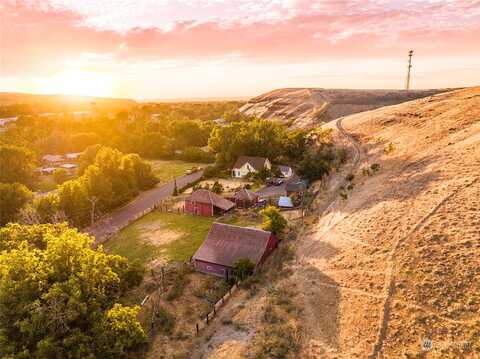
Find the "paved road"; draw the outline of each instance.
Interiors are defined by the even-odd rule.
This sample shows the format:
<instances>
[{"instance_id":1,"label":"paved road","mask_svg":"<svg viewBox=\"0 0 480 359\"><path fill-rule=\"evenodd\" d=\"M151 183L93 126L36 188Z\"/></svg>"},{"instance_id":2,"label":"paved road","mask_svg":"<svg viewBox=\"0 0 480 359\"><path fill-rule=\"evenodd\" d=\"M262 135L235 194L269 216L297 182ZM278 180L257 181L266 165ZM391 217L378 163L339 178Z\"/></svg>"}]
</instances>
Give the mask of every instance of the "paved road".
<instances>
[{"instance_id":1,"label":"paved road","mask_svg":"<svg viewBox=\"0 0 480 359\"><path fill-rule=\"evenodd\" d=\"M174 187L174 183L173 181L166 184L141 193L138 197L131 202L102 218L92 226L84 230L86 232L96 237L95 245L105 242L111 234L124 227L143 212L166 198L172 194ZM203 171L199 171L192 174L176 178L177 187L180 188L199 179L203 175Z\"/></svg>"}]
</instances>

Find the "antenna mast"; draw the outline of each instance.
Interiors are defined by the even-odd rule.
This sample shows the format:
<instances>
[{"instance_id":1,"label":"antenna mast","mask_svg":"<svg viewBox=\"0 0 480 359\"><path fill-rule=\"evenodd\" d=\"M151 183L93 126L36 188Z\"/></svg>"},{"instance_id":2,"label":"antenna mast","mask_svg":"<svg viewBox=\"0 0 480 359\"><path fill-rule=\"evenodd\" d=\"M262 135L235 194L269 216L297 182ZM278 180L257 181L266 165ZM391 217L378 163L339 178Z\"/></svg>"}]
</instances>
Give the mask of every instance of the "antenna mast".
<instances>
[{"instance_id":1,"label":"antenna mast","mask_svg":"<svg viewBox=\"0 0 480 359\"><path fill-rule=\"evenodd\" d=\"M408 60L407 76L406 83L406 89L407 91L410 90L410 77L411 73L412 63L413 50L410 50L408 54L409 59Z\"/></svg>"}]
</instances>

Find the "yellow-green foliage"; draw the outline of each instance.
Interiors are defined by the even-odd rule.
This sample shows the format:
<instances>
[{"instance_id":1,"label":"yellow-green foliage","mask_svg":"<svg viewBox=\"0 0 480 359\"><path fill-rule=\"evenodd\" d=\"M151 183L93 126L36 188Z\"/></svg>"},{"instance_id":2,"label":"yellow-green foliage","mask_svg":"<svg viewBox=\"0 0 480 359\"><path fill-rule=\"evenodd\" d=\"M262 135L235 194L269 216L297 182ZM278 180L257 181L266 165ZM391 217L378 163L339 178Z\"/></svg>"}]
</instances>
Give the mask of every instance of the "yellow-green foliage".
<instances>
[{"instance_id":1,"label":"yellow-green foliage","mask_svg":"<svg viewBox=\"0 0 480 359\"><path fill-rule=\"evenodd\" d=\"M145 335L136 318L138 308L125 307L116 303L122 293L142 279L140 275L134 275L131 271L142 271L137 267L132 269L125 258L105 254L102 249L96 250L92 249L92 238L64 225L40 225L28 226L16 224L10 224L0 230L0 357L37 358L96 358L119 358L145 341Z\"/></svg>"},{"instance_id":2,"label":"yellow-green foliage","mask_svg":"<svg viewBox=\"0 0 480 359\"><path fill-rule=\"evenodd\" d=\"M283 217L278 209L272 206L268 206L260 212L264 218L263 227L264 230L273 232L274 233L279 233L283 231L287 225L287 220Z\"/></svg>"}]
</instances>

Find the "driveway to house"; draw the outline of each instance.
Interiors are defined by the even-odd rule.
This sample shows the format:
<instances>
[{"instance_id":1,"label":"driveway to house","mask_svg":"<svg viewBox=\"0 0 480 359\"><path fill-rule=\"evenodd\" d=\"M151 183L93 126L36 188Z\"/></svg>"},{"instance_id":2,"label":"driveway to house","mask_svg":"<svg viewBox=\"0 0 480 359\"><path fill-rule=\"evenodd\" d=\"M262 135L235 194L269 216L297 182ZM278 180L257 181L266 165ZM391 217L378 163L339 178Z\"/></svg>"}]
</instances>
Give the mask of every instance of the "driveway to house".
<instances>
[{"instance_id":1,"label":"driveway to house","mask_svg":"<svg viewBox=\"0 0 480 359\"><path fill-rule=\"evenodd\" d=\"M281 185L277 186L272 185L264 187L257 191L256 194L260 196L262 198L270 198L283 196L287 196L287 192L286 189L287 183L295 182L299 180L298 176L294 174L290 178L286 179L285 180Z\"/></svg>"},{"instance_id":2,"label":"driveway to house","mask_svg":"<svg viewBox=\"0 0 480 359\"><path fill-rule=\"evenodd\" d=\"M104 242L112 235L129 224L134 219L139 216L145 211L162 201L172 194L174 187L174 180L168 183L141 193L138 197L124 206L110 213L99 220L92 226L85 229L84 232L94 236L96 238L95 242L95 246ZM203 174L203 170L191 174L176 178L177 187L181 188L201 178Z\"/></svg>"}]
</instances>

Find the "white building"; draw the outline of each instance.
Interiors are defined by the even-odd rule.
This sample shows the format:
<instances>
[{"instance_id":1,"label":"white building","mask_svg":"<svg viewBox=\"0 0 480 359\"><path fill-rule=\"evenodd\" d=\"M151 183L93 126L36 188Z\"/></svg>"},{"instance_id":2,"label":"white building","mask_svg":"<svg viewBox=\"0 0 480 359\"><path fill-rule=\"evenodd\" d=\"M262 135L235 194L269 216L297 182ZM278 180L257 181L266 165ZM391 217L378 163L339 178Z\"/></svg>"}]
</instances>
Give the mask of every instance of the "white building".
<instances>
[{"instance_id":1,"label":"white building","mask_svg":"<svg viewBox=\"0 0 480 359\"><path fill-rule=\"evenodd\" d=\"M51 163L58 163L64 161L64 157L61 155L55 155L47 154L42 157L42 161L44 162Z\"/></svg>"},{"instance_id":2,"label":"white building","mask_svg":"<svg viewBox=\"0 0 480 359\"><path fill-rule=\"evenodd\" d=\"M280 172L282 177L287 178L288 178L292 177L293 173L293 171L291 167L282 165L279 165L278 168Z\"/></svg>"},{"instance_id":3,"label":"white building","mask_svg":"<svg viewBox=\"0 0 480 359\"><path fill-rule=\"evenodd\" d=\"M263 169L271 170L271 163L267 158L259 157L246 156L242 156L237 159L235 164L232 169L232 177L237 178L242 178L246 177L249 173L256 173Z\"/></svg>"}]
</instances>

